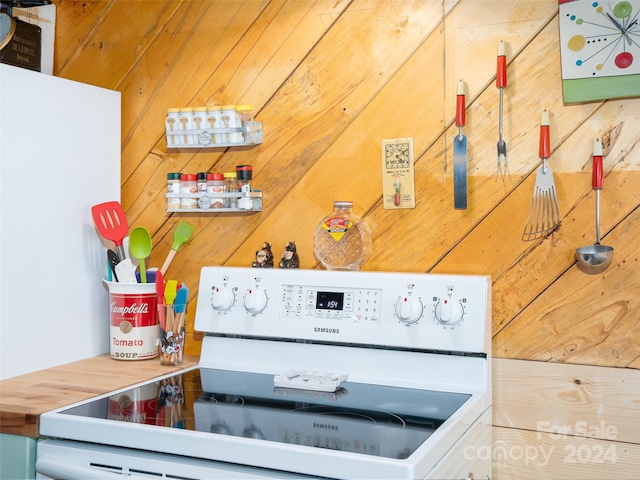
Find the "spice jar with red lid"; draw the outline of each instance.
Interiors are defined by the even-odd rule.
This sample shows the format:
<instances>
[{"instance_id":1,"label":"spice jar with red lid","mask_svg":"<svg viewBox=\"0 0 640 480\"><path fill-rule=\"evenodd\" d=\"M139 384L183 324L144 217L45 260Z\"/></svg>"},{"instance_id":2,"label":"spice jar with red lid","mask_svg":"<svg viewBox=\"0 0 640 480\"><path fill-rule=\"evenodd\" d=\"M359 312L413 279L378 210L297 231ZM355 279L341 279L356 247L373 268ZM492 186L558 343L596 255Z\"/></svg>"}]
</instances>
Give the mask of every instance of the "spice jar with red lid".
<instances>
[{"instance_id":1,"label":"spice jar with red lid","mask_svg":"<svg viewBox=\"0 0 640 480\"><path fill-rule=\"evenodd\" d=\"M180 193L185 195L181 197L181 209L188 209L197 208L197 196L190 196L190 194L197 194L197 176L194 174L182 174L181 178L180 187Z\"/></svg>"},{"instance_id":2,"label":"spice jar with red lid","mask_svg":"<svg viewBox=\"0 0 640 480\"><path fill-rule=\"evenodd\" d=\"M225 193L226 189L224 178L222 173L208 173L207 176L207 193L211 198L211 208L223 208L225 200L223 197L217 196L218 194Z\"/></svg>"},{"instance_id":3,"label":"spice jar with red lid","mask_svg":"<svg viewBox=\"0 0 640 480\"><path fill-rule=\"evenodd\" d=\"M236 165L236 170L238 186L239 191L243 191L246 190L242 187L248 186L251 190L252 172L252 165Z\"/></svg>"}]
</instances>

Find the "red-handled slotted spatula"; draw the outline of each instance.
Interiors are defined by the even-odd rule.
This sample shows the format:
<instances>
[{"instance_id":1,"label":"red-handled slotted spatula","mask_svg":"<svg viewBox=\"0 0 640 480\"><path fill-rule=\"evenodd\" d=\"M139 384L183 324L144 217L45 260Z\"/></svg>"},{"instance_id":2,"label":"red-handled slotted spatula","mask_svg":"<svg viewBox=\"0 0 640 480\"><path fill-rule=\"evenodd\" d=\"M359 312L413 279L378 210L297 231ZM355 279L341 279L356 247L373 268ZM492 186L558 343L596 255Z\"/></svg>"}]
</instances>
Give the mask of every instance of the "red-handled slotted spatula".
<instances>
[{"instance_id":1,"label":"red-handled slotted spatula","mask_svg":"<svg viewBox=\"0 0 640 480\"><path fill-rule=\"evenodd\" d=\"M542 165L537 172L530 209L523 235L523 240L529 241L545 237L557 229L560 224L560 216L558 198L551 168L547 165L547 161L551 154L549 112L546 108L542 110L540 129L539 156L542 160Z\"/></svg>"},{"instance_id":2,"label":"red-handled slotted spatula","mask_svg":"<svg viewBox=\"0 0 640 480\"><path fill-rule=\"evenodd\" d=\"M106 239L114 242L120 261L125 258L125 254L123 246L123 239L128 235L128 223L123 209L121 205L118 201L112 201L92 206L92 214L95 225L99 233Z\"/></svg>"}]
</instances>

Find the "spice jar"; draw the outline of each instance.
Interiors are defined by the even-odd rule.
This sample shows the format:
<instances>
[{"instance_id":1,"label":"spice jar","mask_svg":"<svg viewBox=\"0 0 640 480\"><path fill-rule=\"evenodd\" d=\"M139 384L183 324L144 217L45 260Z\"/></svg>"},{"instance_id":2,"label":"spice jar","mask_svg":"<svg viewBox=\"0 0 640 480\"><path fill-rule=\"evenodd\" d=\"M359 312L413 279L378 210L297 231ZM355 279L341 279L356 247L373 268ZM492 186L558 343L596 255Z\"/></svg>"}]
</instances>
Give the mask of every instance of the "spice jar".
<instances>
[{"instance_id":1,"label":"spice jar","mask_svg":"<svg viewBox=\"0 0 640 480\"><path fill-rule=\"evenodd\" d=\"M234 106L230 105L221 106L221 119L222 123L221 127L225 129L237 129L241 126L239 122L239 117ZM222 136L224 143L242 143L242 136L241 132L227 131Z\"/></svg>"},{"instance_id":2,"label":"spice jar","mask_svg":"<svg viewBox=\"0 0 640 480\"><path fill-rule=\"evenodd\" d=\"M197 176L194 174L181 174L180 192L181 194L197 194ZM195 196L183 196L180 198L181 208L184 209L190 209L197 208L198 204L197 201L197 197Z\"/></svg>"},{"instance_id":3,"label":"spice jar","mask_svg":"<svg viewBox=\"0 0 640 480\"><path fill-rule=\"evenodd\" d=\"M225 181L226 189L226 193L238 193L238 187L237 176L236 172L225 172L223 175ZM232 208L238 208L238 196L234 197L230 197L226 199L225 206Z\"/></svg>"},{"instance_id":4,"label":"spice jar","mask_svg":"<svg viewBox=\"0 0 640 480\"><path fill-rule=\"evenodd\" d=\"M181 190L180 191L181 181L181 173L173 172L167 174L167 194L179 194ZM181 209L181 199L177 196L175 197L167 197L167 208L171 210L174 209Z\"/></svg>"},{"instance_id":5,"label":"spice jar","mask_svg":"<svg viewBox=\"0 0 640 480\"><path fill-rule=\"evenodd\" d=\"M253 117L252 105L240 105L236 106L236 111L239 118L239 122L243 129L242 138L243 136L244 143L251 143L252 137L250 130Z\"/></svg>"},{"instance_id":6,"label":"spice jar","mask_svg":"<svg viewBox=\"0 0 640 480\"><path fill-rule=\"evenodd\" d=\"M211 208L225 208L225 198L216 195L226 192L226 186L224 180L223 174L219 173L211 173L207 175L207 192L211 197Z\"/></svg>"},{"instance_id":7,"label":"spice jar","mask_svg":"<svg viewBox=\"0 0 640 480\"><path fill-rule=\"evenodd\" d=\"M240 120L243 126L246 122L252 121L253 119L252 105L248 104L250 105L240 105L236 106L236 112L238 113Z\"/></svg>"},{"instance_id":8,"label":"spice jar","mask_svg":"<svg viewBox=\"0 0 640 480\"><path fill-rule=\"evenodd\" d=\"M182 134L181 144L186 145L190 145L196 143L195 135L189 131L194 129L193 119L194 115L193 108L179 108L179 114L180 130L184 131L183 136Z\"/></svg>"},{"instance_id":9,"label":"spice jar","mask_svg":"<svg viewBox=\"0 0 640 480\"><path fill-rule=\"evenodd\" d=\"M243 192L243 187L248 186L250 190L251 185L252 175L252 165L236 165L236 170L238 185L238 190Z\"/></svg>"},{"instance_id":10,"label":"spice jar","mask_svg":"<svg viewBox=\"0 0 640 480\"><path fill-rule=\"evenodd\" d=\"M174 148L182 144L182 137L176 134L172 134L173 131L181 130L182 128L180 121L180 108L169 108L167 112L167 117L166 121L167 127L167 138L168 148Z\"/></svg>"},{"instance_id":11,"label":"spice jar","mask_svg":"<svg viewBox=\"0 0 640 480\"><path fill-rule=\"evenodd\" d=\"M211 136L208 132L203 132L202 130L206 129L207 107L194 107L193 110L193 116L192 129L197 131L193 133L194 143L204 145L206 146L212 143Z\"/></svg>"},{"instance_id":12,"label":"spice jar","mask_svg":"<svg viewBox=\"0 0 640 480\"><path fill-rule=\"evenodd\" d=\"M207 192L207 177L208 173L206 172L199 172L197 175L197 192L201 194L203 194Z\"/></svg>"},{"instance_id":13,"label":"spice jar","mask_svg":"<svg viewBox=\"0 0 640 480\"><path fill-rule=\"evenodd\" d=\"M215 133L214 129L219 129L223 127L221 119L221 115L222 115L220 106L207 106L206 128L210 131L211 135L211 139L213 144L219 143L223 143L224 135L219 133Z\"/></svg>"}]
</instances>

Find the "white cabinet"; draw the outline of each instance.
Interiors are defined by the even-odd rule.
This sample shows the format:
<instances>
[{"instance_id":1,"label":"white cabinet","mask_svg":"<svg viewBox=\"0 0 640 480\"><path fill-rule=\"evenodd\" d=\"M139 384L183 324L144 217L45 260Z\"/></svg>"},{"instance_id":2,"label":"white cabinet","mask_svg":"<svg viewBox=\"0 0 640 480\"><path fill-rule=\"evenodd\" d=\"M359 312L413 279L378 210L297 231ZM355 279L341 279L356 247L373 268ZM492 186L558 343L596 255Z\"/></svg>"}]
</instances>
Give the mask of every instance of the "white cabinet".
<instances>
[{"instance_id":1,"label":"white cabinet","mask_svg":"<svg viewBox=\"0 0 640 480\"><path fill-rule=\"evenodd\" d=\"M120 199L120 93L6 65L0 66L0 380L109 352L107 295L100 282L106 271L106 255L93 226L90 209L93 204Z\"/></svg>"}]
</instances>

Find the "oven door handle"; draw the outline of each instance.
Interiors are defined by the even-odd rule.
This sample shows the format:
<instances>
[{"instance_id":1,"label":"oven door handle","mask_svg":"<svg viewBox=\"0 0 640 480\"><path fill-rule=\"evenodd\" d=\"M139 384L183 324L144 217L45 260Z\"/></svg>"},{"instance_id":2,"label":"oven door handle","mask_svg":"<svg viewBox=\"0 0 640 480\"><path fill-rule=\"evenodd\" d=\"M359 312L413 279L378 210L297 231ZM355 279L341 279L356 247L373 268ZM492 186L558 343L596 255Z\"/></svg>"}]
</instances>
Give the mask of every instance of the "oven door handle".
<instances>
[{"instance_id":1,"label":"oven door handle","mask_svg":"<svg viewBox=\"0 0 640 480\"><path fill-rule=\"evenodd\" d=\"M131 475L124 476L120 474L112 473L103 471L79 464L74 464L72 460L70 463L68 458L63 460L62 458L52 455L44 455L36 460L36 472L48 478L55 479L78 480L83 480L88 478L100 480L119 480L141 478Z\"/></svg>"}]
</instances>

